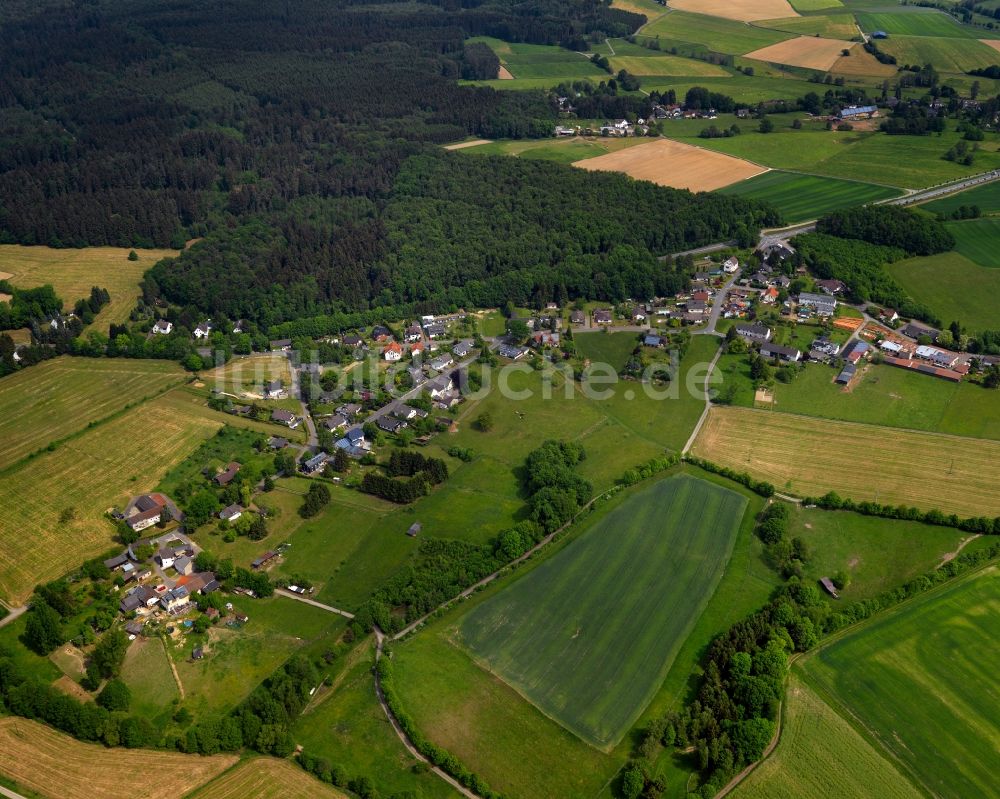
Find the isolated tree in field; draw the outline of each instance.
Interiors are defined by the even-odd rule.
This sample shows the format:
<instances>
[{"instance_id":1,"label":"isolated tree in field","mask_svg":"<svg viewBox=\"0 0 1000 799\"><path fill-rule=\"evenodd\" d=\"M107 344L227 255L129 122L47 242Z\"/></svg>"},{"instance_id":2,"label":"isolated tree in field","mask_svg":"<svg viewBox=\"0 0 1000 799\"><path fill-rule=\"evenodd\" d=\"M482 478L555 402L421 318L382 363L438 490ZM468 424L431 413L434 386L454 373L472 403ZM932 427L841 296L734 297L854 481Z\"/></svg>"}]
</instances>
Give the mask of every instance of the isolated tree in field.
<instances>
[{"instance_id":1,"label":"isolated tree in field","mask_svg":"<svg viewBox=\"0 0 1000 799\"><path fill-rule=\"evenodd\" d=\"M47 655L65 641L59 614L44 601L36 601L33 605L29 614L24 634L24 642L31 649L42 656Z\"/></svg>"},{"instance_id":2,"label":"isolated tree in field","mask_svg":"<svg viewBox=\"0 0 1000 799\"><path fill-rule=\"evenodd\" d=\"M772 132L774 129L774 125L772 121L767 117L763 117L760 121L758 129L760 133L764 133L764 134Z\"/></svg>"},{"instance_id":3,"label":"isolated tree in field","mask_svg":"<svg viewBox=\"0 0 1000 799\"><path fill-rule=\"evenodd\" d=\"M490 432L494 427L494 420L492 414L488 411L483 411L477 418L475 424L476 428L482 432Z\"/></svg>"},{"instance_id":4,"label":"isolated tree in field","mask_svg":"<svg viewBox=\"0 0 1000 799\"><path fill-rule=\"evenodd\" d=\"M135 250L131 250L128 256L128 260L134 262L139 260L138 254L137 254Z\"/></svg>"},{"instance_id":5,"label":"isolated tree in field","mask_svg":"<svg viewBox=\"0 0 1000 799\"><path fill-rule=\"evenodd\" d=\"M91 662L99 675L104 678L116 677L119 673L129 644L128 637L122 629L116 628L106 633L98 642L91 656Z\"/></svg>"},{"instance_id":6,"label":"isolated tree in field","mask_svg":"<svg viewBox=\"0 0 1000 799\"><path fill-rule=\"evenodd\" d=\"M300 515L304 518L310 518L320 512L330 501L330 492L328 487L321 483L313 482L310 486L300 510Z\"/></svg>"}]
</instances>

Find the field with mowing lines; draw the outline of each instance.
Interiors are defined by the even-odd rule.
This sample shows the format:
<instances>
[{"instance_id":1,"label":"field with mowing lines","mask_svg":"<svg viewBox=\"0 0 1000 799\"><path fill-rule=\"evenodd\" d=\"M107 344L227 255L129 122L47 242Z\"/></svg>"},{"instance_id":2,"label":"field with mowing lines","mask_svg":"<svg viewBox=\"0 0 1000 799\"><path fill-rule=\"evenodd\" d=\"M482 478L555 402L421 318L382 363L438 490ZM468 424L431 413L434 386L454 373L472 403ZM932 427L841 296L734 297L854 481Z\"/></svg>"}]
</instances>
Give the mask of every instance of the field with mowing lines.
<instances>
[{"instance_id":1,"label":"field with mowing lines","mask_svg":"<svg viewBox=\"0 0 1000 799\"><path fill-rule=\"evenodd\" d=\"M616 74L623 69L636 76L658 76L675 77L680 76L729 78L731 74L722 67L695 59L669 55L652 55L645 56L616 56L609 59Z\"/></svg>"},{"instance_id":2,"label":"field with mowing lines","mask_svg":"<svg viewBox=\"0 0 1000 799\"><path fill-rule=\"evenodd\" d=\"M744 22L782 17L790 17L796 13L787 0L671 0L670 7L680 10Z\"/></svg>"},{"instance_id":3,"label":"field with mowing lines","mask_svg":"<svg viewBox=\"0 0 1000 799\"><path fill-rule=\"evenodd\" d=\"M110 546L114 529L102 516L111 506L124 506L129 497L152 489L164 473L220 427L225 417L218 413L218 419L187 413L169 403L164 396L144 404L12 470L0 478L0 506L6 510L0 517L0 597L20 605L37 583L57 577Z\"/></svg>"},{"instance_id":4,"label":"field with mowing lines","mask_svg":"<svg viewBox=\"0 0 1000 799\"><path fill-rule=\"evenodd\" d=\"M661 185L698 191L711 191L766 171L764 167L695 146L667 139L659 139L648 143L605 155L576 162L574 166L589 170L622 172L638 180L647 180Z\"/></svg>"},{"instance_id":5,"label":"field with mowing lines","mask_svg":"<svg viewBox=\"0 0 1000 799\"><path fill-rule=\"evenodd\" d=\"M273 380L281 380L287 388L291 382L291 370L288 357L283 354L262 353L242 357L237 356L224 365L216 368L201 372L199 376L209 389L217 388L225 392L238 393L245 391L259 394L264 383Z\"/></svg>"},{"instance_id":6,"label":"field with mowing lines","mask_svg":"<svg viewBox=\"0 0 1000 799\"><path fill-rule=\"evenodd\" d=\"M191 795L187 799L347 799L345 794L321 782L290 761L264 757L259 757L244 761L215 779Z\"/></svg>"},{"instance_id":7,"label":"field with mowing lines","mask_svg":"<svg viewBox=\"0 0 1000 799\"><path fill-rule=\"evenodd\" d=\"M237 755L204 756L138 749L112 748L81 742L39 723L21 718L0 718L0 772L23 788L54 799L174 799L187 793L237 762Z\"/></svg>"},{"instance_id":8,"label":"field with mowing lines","mask_svg":"<svg viewBox=\"0 0 1000 799\"><path fill-rule=\"evenodd\" d=\"M940 72L965 73L973 69L988 67L997 62L997 51L982 42L967 38L919 36L908 36L898 35L879 42L879 49L896 57L899 65L932 63Z\"/></svg>"},{"instance_id":9,"label":"field with mowing lines","mask_svg":"<svg viewBox=\"0 0 1000 799\"><path fill-rule=\"evenodd\" d=\"M94 328L106 334L109 323L125 323L140 294L139 284L143 274L162 258L177 256L176 250L136 250L139 260L128 261L129 248L97 247L81 249L56 249L40 246L0 245L0 272L11 273L10 283L19 288L31 288L46 284L52 284L57 294L63 301L65 310L71 310L77 299L88 298L94 285L108 289L111 299L94 320Z\"/></svg>"},{"instance_id":10,"label":"field with mowing lines","mask_svg":"<svg viewBox=\"0 0 1000 799\"><path fill-rule=\"evenodd\" d=\"M831 14L830 15L783 18L765 20L758 22L760 26L776 30L785 31L799 35L816 35L832 39L849 40L859 35L852 14Z\"/></svg>"},{"instance_id":11,"label":"field with mowing lines","mask_svg":"<svg viewBox=\"0 0 1000 799\"><path fill-rule=\"evenodd\" d=\"M497 675L553 719L596 747L614 747L652 698L692 626L699 617L724 572L747 501L741 495L696 478L679 476L661 481L636 494L565 549L471 611L460 623L459 639L485 668ZM582 585L589 586L585 596L579 592ZM617 653L614 659L605 658L607 652Z\"/></svg>"},{"instance_id":12,"label":"field with mowing lines","mask_svg":"<svg viewBox=\"0 0 1000 799\"><path fill-rule=\"evenodd\" d=\"M179 690L171 670L163 639L158 638L140 638L130 645L122 668L121 678L128 686L131 692L130 710L151 720L158 725L168 723L176 708L175 702L180 700Z\"/></svg>"},{"instance_id":13,"label":"field with mowing lines","mask_svg":"<svg viewBox=\"0 0 1000 799\"><path fill-rule=\"evenodd\" d=\"M598 80L606 78L607 73L591 63L582 54L556 46L515 43L510 43L489 37L476 37L468 41L485 43L492 48L501 61L501 65L507 68L515 80L520 79L545 79L553 85L565 79L583 79L588 77Z\"/></svg>"},{"instance_id":14,"label":"field with mowing lines","mask_svg":"<svg viewBox=\"0 0 1000 799\"><path fill-rule=\"evenodd\" d=\"M959 319L971 332L997 328L998 316L995 297L1000 296L1000 270L981 266L954 251L937 255L912 259L888 265L886 269L914 299L927 305L947 324Z\"/></svg>"},{"instance_id":15,"label":"field with mowing lines","mask_svg":"<svg viewBox=\"0 0 1000 799\"><path fill-rule=\"evenodd\" d=\"M794 675L789 681L785 699L781 737L775 751L744 780L731 795L735 799L841 799L845 797L879 797L883 799L918 799L922 796L883 754L824 702L798 677Z\"/></svg>"},{"instance_id":16,"label":"field with mowing lines","mask_svg":"<svg viewBox=\"0 0 1000 799\"><path fill-rule=\"evenodd\" d=\"M994 566L909 602L827 645L803 661L802 670L808 683L891 754L928 795L951 798L999 796L994 766L1000 745L1000 694L993 689L996 663L1000 661L1000 571Z\"/></svg>"},{"instance_id":17,"label":"field with mowing lines","mask_svg":"<svg viewBox=\"0 0 1000 799\"><path fill-rule=\"evenodd\" d=\"M749 197L772 203L781 211L787 223L810 220L834 210L897 196L901 193L894 189L876 185L780 171L771 171L723 189L723 193Z\"/></svg>"},{"instance_id":18,"label":"field with mowing lines","mask_svg":"<svg viewBox=\"0 0 1000 799\"><path fill-rule=\"evenodd\" d=\"M898 35L913 36L957 38L976 38L985 33L970 26L964 26L947 13L935 11L914 11L878 13L865 12L857 14L858 23L863 31L869 34L877 29L890 33L890 37Z\"/></svg>"},{"instance_id":19,"label":"field with mowing lines","mask_svg":"<svg viewBox=\"0 0 1000 799\"><path fill-rule=\"evenodd\" d=\"M794 9L799 12L816 11L835 8L843 8L843 3L839 0L788 0Z\"/></svg>"},{"instance_id":20,"label":"field with mowing lines","mask_svg":"<svg viewBox=\"0 0 1000 799\"><path fill-rule=\"evenodd\" d=\"M987 214L1000 212L1000 180L977 186L968 190L923 204L919 207L934 213L949 214L963 206L978 206L983 213Z\"/></svg>"},{"instance_id":21,"label":"field with mowing lines","mask_svg":"<svg viewBox=\"0 0 1000 799\"><path fill-rule=\"evenodd\" d=\"M713 406L692 450L694 454L769 481L781 491L817 496L832 490L852 499L911 505L926 510L934 508L961 516L1000 515L1000 499L995 488L1000 475L1000 443L846 422L815 419L797 415ZM926 474L934 473L934 491L926 491Z\"/></svg>"},{"instance_id":22,"label":"field with mowing lines","mask_svg":"<svg viewBox=\"0 0 1000 799\"><path fill-rule=\"evenodd\" d=\"M152 360L71 358L65 356L43 362L0 380L0 439L5 443L0 452L0 470L52 442L81 430L91 423L110 416L130 404L152 396L183 380L184 373L175 362Z\"/></svg>"},{"instance_id":23,"label":"field with mowing lines","mask_svg":"<svg viewBox=\"0 0 1000 799\"><path fill-rule=\"evenodd\" d=\"M841 56L843 49L852 45L846 45L842 40L826 39L809 36L800 36L795 38L746 53L745 58L761 61L824 71L829 70Z\"/></svg>"},{"instance_id":24,"label":"field with mowing lines","mask_svg":"<svg viewBox=\"0 0 1000 799\"><path fill-rule=\"evenodd\" d=\"M791 38L793 35L749 26L736 21L679 11L672 11L665 14L642 29L641 35L650 38L657 37L702 45L714 51L725 53L742 54Z\"/></svg>"},{"instance_id":25,"label":"field with mowing lines","mask_svg":"<svg viewBox=\"0 0 1000 799\"><path fill-rule=\"evenodd\" d=\"M988 218L949 223L947 227L957 240L954 250L982 267L995 268L1000 266L1000 219Z\"/></svg>"}]
</instances>

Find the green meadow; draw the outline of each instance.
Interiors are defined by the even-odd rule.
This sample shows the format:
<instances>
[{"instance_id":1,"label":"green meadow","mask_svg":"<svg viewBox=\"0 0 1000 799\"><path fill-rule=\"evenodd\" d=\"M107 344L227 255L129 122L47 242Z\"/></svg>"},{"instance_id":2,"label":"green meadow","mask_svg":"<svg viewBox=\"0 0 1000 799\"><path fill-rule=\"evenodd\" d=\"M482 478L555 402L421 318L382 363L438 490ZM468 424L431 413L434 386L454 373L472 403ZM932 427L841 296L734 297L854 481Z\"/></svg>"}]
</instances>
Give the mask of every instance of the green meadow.
<instances>
[{"instance_id":1,"label":"green meadow","mask_svg":"<svg viewBox=\"0 0 1000 799\"><path fill-rule=\"evenodd\" d=\"M987 214L1000 212L1000 181L993 181L952 195L923 204L919 206L931 212L948 215L963 206L978 206L983 213Z\"/></svg>"},{"instance_id":2,"label":"green meadow","mask_svg":"<svg viewBox=\"0 0 1000 799\"><path fill-rule=\"evenodd\" d=\"M1000 747L1000 694L987 688L995 682L995 664L1000 661L1000 571L994 566L910 601L841 637L806 659L801 667L807 682L888 752L928 795L950 798L1000 796L995 776L996 753Z\"/></svg>"},{"instance_id":3,"label":"green meadow","mask_svg":"<svg viewBox=\"0 0 1000 799\"><path fill-rule=\"evenodd\" d=\"M955 251L981 266L995 268L1000 266L1000 219L986 218L949 223L947 227L956 239Z\"/></svg>"},{"instance_id":4,"label":"green meadow","mask_svg":"<svg viewBox=\"0 0 1000 799\"><path fill-rule=\"evenodd\" d=\"M633 332L609 333L600 330L595 332L585 333L578 332L574 333L574 342L580 355L594 363L605 363L610 365L617 371L622 370L632 353L638 345L638 334Z\"/></svg>"},{"instance_id":5,"label":"green meadow","mask_svg":"<svg viewBox=\"0 0 1000 799\"><path fill-rule=\"evenodd\" d=\"M937 11L907 10L900 9L899 11L879 13L865 12L857 14L858 23L864 32L869 33L878 30L885 31L891 38L896 35L933 37L978 38L986 33L969 26L965 26L947 13Z\"/></svg>"},{"instance_id":6,"label":"green meadow","mask_svg":"<svg viewBox=\"0 0 1000 799\"><path fill-rule=\"evenodd\" d=\"M793 35L749 26L744 23L721 18L679 11L670 11L643 28L641 32L642 37L657 38L702 45L717 52L741 55L793 37Z\"/></svg>"},{"instance_id":7,"label":"green meadow","mask_svg":"<svg viewBox=\"0 0 1000 799\"><path fill-rule=\"evenodd\" d=\"M906 290L914 299L929 306L946 325L957 319L973 332L998 328L998 313L996 299L1000 294L1000 270L980 265L953 251L937 255L911 259L888 265L886 269Z\"/></svg>"},{"instance_id":8,"label":"green meadow","mask_svg":"<svg viewBox=\"0 0 1000 799\"><path fill-rule=\"evenodd\" d=\"M890 198L901 194L897 190L879 185L773 170L725 188L722 193L753 198L769 202L780 210L787 224L814 219L830 211Z\"/></svg>"},{"instance_id":9,"label":"green meadow","mask_svg":"<svg viewBox=\"0 0 1000 799\"><path fill-rule=\"evenodd\" d=\"M912 64L921 65L932 63L938 71L946 73L966 73L973 69L987 67L998 62L997 51L976 39L957 37L908 36L900 35L879 42L879 49L895 57L900 65Z\"/></svg>"}]
</instances>

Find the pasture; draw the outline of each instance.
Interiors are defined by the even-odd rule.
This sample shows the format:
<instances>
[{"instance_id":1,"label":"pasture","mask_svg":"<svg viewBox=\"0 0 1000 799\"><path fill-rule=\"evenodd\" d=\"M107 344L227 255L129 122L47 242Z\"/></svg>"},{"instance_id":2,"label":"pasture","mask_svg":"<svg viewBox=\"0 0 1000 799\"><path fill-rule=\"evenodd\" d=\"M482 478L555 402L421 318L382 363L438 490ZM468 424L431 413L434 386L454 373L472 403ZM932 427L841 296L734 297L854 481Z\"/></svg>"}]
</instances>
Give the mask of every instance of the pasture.
<instances>
[{"instance_id":1,"label":"pasture","mask_svg":"<svg viewBox=\"0 0 1000 799\"><path fill-rule=\"evenodd\" d=\"M1000 267L1000 248L998 244L1000 240L1000 219L988 218L983 218L950 223L946 226L956 239L954 250L980 266L992 268Z\"/></svg>"},{"instance_id":2,"label":"pasture","mask_svg":"<svg viewBox=\"0 0 1000 799\"><path fill-rule=\"evenodd\" d=\"M610 62L615 73L623 69L634 75L642 77L675 77L679 76L728 78L731 74L722 67L695 59L669 55L654 55L652 50L650 55L622 55L611 57Z\"/></svg>"},{"instance_id":3,"label":"pasture","mask_svg":"<svg viewBox=\"0 0 1000 799\"><path fill-rule=\"evenodd\" d=\"M869 34L876 30L881 30L890 34L890 38L898 35L932 37L977 38L982 32L970 26L965 26L948 14L937 10L919 11L915 9L881 13L877 12L864 12L857 14L858 23L862 30Z\"/></svg>"},{"instance_id":4,"label":"pasture","mask_svg":"<svg viewBox=\"0 0 1000 799\"><path fill-rule=\"evenodd\" d=\"M172 799L187 793L237 762L237 755L205 756L137 749L113 748L78 741L45 725L19 717L0 718L0 773L25 789L51 799Z\"/></svg>"},{"instance_id":5,"label":"pasture","mask_svg":"<svg viewBox=\"0 0 1000 799\"><path fill-rule=\"evenodd\" d=\"M792 37L793 35L746 25L737 21L680 11L669 11L640 30L642 36L699 44L720 53L730 53L739 55L768 46ZM793 16L786 13L775 16Z\"/></svg>"},{"instance_id":6,"label":"pasture","mask_svg":"<svg viewBox=\"0 0 1000 799\"><path fill-rule=\"evenodd\" d=\"M194 793L189 795L188 799L347 799L345 794L321 782L291 761L267 757L258 757L243 761L210 782Z\"/></svg>"},{"instance_id":7,"label":"pasture","mask_svg":"<svg viewBox=\"0 0 1000 799\"><path fill-rule=\"evenodd\" d=\"M916 301L926 304L946 325L957 319L972 332L997 328L997 309L995 297L1000 296L1000 269L981 266L956 252L952 251L932 256L915 258L886 265L886 269Z\"/></svg>"},{"instance_id":8,"label":"pasture","mask_svg":"<svg viewBox=\"0 0 1000 799\"><path fill-rule=\"evenodd\" d=\"M482 666L497 675L550 717L598 748L614 747L652 698L678 650L718 584L732 549L747 500L737 493L686 475L659 482L632 496L568 547L470 612L459 625L458 638ZM583 584L589 587L585 597L578 590ZM608 652L617 652L615 659L605 657Z\"/></svg>"},{"instance_id":9,"label":"pasture","mask_svg":"<svg viewBox=\"0 0 1000 799\"><path fill-rule=\"evenodd\" d=\"M183 380L184 374L177 364L169 361L75 358L62 356L14 373L0 381L0 438L4 443L0 456L0 471L52 442L60 440L120 411L128 405L150 398Z\"/></svg>"},{"instance_id":10,"label":"pasture","mask_svg":"<svg viewBox=\"0 0 1000 799\"><path fill-rule=\"evenodd\" d=\"M884 186L774 170L754 177L748 180L725 188L722 193L748 197L769 202L780 210L787 224L814 219L833 210L869 203L899 195L899 191Z\"/></svg>"},{"instance_id":11,"label":"pasture","mask_svg":"<svg viewBox=\"0 0 1000 799\"><path fill-rule=\"evenodd\" d=\"M487 44L498 56L502 67L506 68L512 77L504 80L512 88L518 88L517 83L522 79L544 79L549 87L565 80L579 80L588 78L598 81L607 77L607 73L591 63L583 54L555 46L518 43L510 43L497 39L483 36L471 38L469 42L481 42Z\"/></svg>"},{"instance_id":12,"label":"pasture","mask_svg":"<svg viewBox=\"0 0 1000 799\"><path fill-rule=\"evenodd\" d=\"M671 0L670 7L681 11L685 11L744 22L794 16L796 12L787 0Z\"/></svg>"},{"instance_id":13,"label":"pasture","mask_svg":"<svg viewBox=\"0 0 1000 799\"><path fill-rule=\"evenodd\" d=\"M594 363L605 363L611 365L616 372L620 371L625 365L632 353L639 344L638 334L633 332L607 333L599 330L594 332L586 333L574 332L574 342L580 355Z\"/></svg>"},{"instance_id":14,"label":"pasture","mask_svg":"<svg viewBox=\"0 0 1000 799\"><path fill-rule=\"evenodd\" d=\"M178 255L175 250L137 249L138 261L128 261L129 248L93 247L82 249L54 249L49 247L12 245L0 245L0 272L11 273L10 282L18 288L31 288L50 283L69 311L77 300L89 297L92 286L107 288L111 296L111 302L103 308L94 320L93 328L106 333L108 324L126 322L141 293L139 286L143 274L161 259Z\"/></svg>"},{"instance_id":15,"label":"pasture","mask_svg":"<svg viewBox=\"0 0 1000 799\"><path fill-rule=\"evenodd\" d=\"M793 675L788 683L783 708L783 724L778 747L730 794L735 799L800 799L807 796L813 799L841 799L845 797L879 797L883 799L917 799L922 796L896 768L890 760L843 719L797 676Z\"/></svg>"},{"instance_id":16,"label":"pasture","mask_svg":"<svg viewBox=\"0 0 1000 799\"><path fill-rule=\"evenodd\" d=\"M574 166L589 170L622 172L638 180L648 180L659 185L698 191L711 191L767 171L764 167L709 150L668 139L659 139L648 143L605 155L576 162Z\"/></svg>"},{"instance_id":17,"label":"pasture","mask_svg":"<svg viewBox=\"0 0 1000 799\"><path fill-rule=\"evenodd\" d=\"M757 23L765 27L800 35L825 37L831 39L849 40L859 35L853 16L849 14L830 14L828 15L798 16L787 18L770 19Z\"/></svg>"},{"instance_id":18,"label":"pasture","mask_svg":"<svg viewBox=\"0 0 1000 799\"><path fill-rule=\"evenodd\" d=\"M832 490L853 499L912 505L927 511L934 508L961 516L1000 515L1000 500L994 487L1000 475L1000 442L978 440L970 447L970 439L741 408L713 406L692 450L694 454L769 481L781 491L817 496ZM934 491L927 491L926 476L934 473Z\"/></svg>"},{"instance_id":19,"label":"pasture","mask_svg":"<svg viewBox=\"0 0 1000 799\"><path fill-rule=\"evenodd\" d=\"M161 724L167 724L176 709L174 702L180 700L179 690L171 670L163 638L139 638L130 645L122 669L121 678L128 686L131 692L130 708L132 712L142 715Z\"/></svg>"},{"instance_id":20,"label":"pasture","mask_svg":"<svg viewBox=\"0 0 1000 799\"><path fill-rule=\"evenodd\" d=\"M224 365L201 372L199 378L210 388L240 395L248 393L260 396L263 384L273 380L282 380L286 388L290 387L291 379L291 370L287 355L272 353L258 353L246 356L236 356Z\"/></svg>"},{"instance_id":21,"label":"pasture","mask_svg":"<svg viewBox=\"0 0 1000 799\"><path fill-rule=\"evenodd\" d=\"M983 42L971 38L951 37L912 36L898 35L879 42L879 49L895 57L900 65L932 63L940 72L953 73L966 73L972 69L985 68L997 62L997 51Z\"/></svg>"},{"instance_id":22,"label":"pasture","mask_svg":"<svg viewBox=\"0 0 1000 799\"><path fill-rule=\"evenodd\" d=\"M851 46L840 40L819 38L812 36L799 36L799 37L771 45L746 53L745 58L771 63L782 64L823 71L829 71L841 56L844 49Z\"/></svg>"},{"instance_id":23,"label":"pasture","mask_svg":"<svg viewBox=\"0 0 1000 799\"><path fill-rule=\"evenodd\" d=\"M927 795L943 797L998 796L994 765L1000 744L1000 694L989 688L995 683L995 665L1000 659L1000 571L993 566L906 603L835 640L803 660L802 668L806 681L857 727L862 729L892 756Z\"/></svg>"},{"instance_id":24,"label":"pasture","mask_svg":"<svg viewBox=\"0 0 1000 799\"><path fill-rule=\"evenodd\" d=\"M919 206L928 211L947 215L963 206L978 206L983 214L991 214L1000 212L1000 181L994 181L986 184L979 185L967 190L925 203Z\"/></svg>"},{"instance_id":25,"label":"pasture","mask_svg":"<svg viewBox=\"0 0 1000 799\"><path fill-rule=\"evenodd\" d=\"M789 0L790 4L799 12L803 12L818 11L835 8L843 8L843 3L839 0Z\"/></svg>"},{"instance_id":26,"label":"pasture","mask_svg":"<svg viewBox=\"0 0 1000 799\"><path fill-rule=\"evenodd\" d=\"M0 597L19 605L39 582L56 578L111 545L114 528L103 516L111 506L123 507L130 497L153 489L163 474L221 426L222 414L218 419L187 413L170 403L166 394L82 434L4 474L0 480L0 506L6 510L0 517Z\"/></svg>"}]
</instances>

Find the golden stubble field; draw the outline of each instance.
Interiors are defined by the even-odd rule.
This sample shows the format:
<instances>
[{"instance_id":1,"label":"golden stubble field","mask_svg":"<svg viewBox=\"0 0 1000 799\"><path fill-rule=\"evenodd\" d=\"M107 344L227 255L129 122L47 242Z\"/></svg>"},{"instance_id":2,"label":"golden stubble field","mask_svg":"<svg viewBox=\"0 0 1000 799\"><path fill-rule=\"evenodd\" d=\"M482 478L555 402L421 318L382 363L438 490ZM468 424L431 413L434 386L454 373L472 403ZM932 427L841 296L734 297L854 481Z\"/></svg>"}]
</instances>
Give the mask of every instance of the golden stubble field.
<instances>
[{"instance_id":1,"label":"golden stubble field","mask_svg":"<svg viewBox=\"0 0 1000 799\"><path fill-rule=\"evenodd\" d=\"M163 249L137 249L138 261L128 261L129 248L95 247L80 249L57 249L41 246L0 245L0 272L9 274L10 283L18 288L32 288L50 283L64 303L64 309L71 310L77 299L88 298L93 285L108 289L111 299L94 320L94 327L106 333L108 324L126 322L140 295L139 284L143 274L162 258L176 256L178 251Z\"/></svg>"},{"instance_id":2,"label":"golden stubble field","mask_svg":"<svg viewBox=\"0 0 1000 799\"><path fill-rule=\"evenodd\" d=\"M829 70L842 59L842 52L846 47L853 54L857 48L852 44L839 40L802 36L781 42L748 53L743 57L762 61L825 71Z\"/></svg>"},{"instance_id":3,"label":"golden stubble field","mask_svg":"<svg viewBox=\"0 0 1000 799\"><path fill-rule=\"evenodd\" d=\"M732 407L713 407L691 451L697 456L772 482L781 491L817 497L831 490L855 500L909 505L925 510L935 509L964 516L1000 516L1000 494L996 487L1000 478L1000 442L805 417L792 414Z\"/></svg>"},{"instance_id":4,"label":"golden stubble field","mask_svg":"<svg viewBox=\"0 0 1000 799\"><path fill-rule=\"evenodd\" d=\"M13 780L21 787L52 799L172 799L183 796L233 765L238 760L235 755L200 756L171 752L117 748L109 749L99 745L79 742L42 724L21 718L0 718L0 773Z\"/></svg>"},{"instance_id":5,"label":"golden stubble field","mask_svg":"<svg viewBox=\"0 0 1000 799\"><path fill-rule=\"evenodd\" d=\"M319 781L289 761L270 758L256 758L245 761L214 780L193 795L189 799L346 799L346 795Z\"/></svg>"},{"instance_id":6,"label":"golden stubble field","mask_svg":"<svg viewBox=\"0 0 1000 799\"><path fill-rule=\"evenodd\" d=\"M670 0L669 6L674 9L745 22L800 16L787 0Z\"/></svg>"},{"instance_id":7,"label":"golden stubble field","mask_svg":"<svg viewBox=\"0 0 1000 799\"><path fill-rule=\"evenodd\" d=\"M574 166L589 170L622 172L636 179L647 180L660 185L696 191L711 191L768 171L768 168L738 158L668 139L657 139L650 142L630 147L604 155L575 162Z\"/></svg>"}]
</instances>

